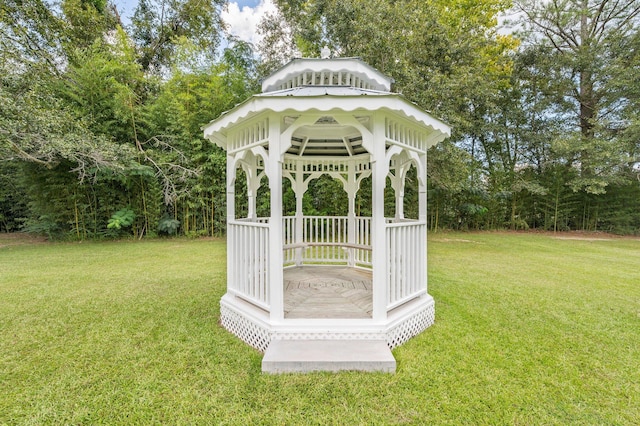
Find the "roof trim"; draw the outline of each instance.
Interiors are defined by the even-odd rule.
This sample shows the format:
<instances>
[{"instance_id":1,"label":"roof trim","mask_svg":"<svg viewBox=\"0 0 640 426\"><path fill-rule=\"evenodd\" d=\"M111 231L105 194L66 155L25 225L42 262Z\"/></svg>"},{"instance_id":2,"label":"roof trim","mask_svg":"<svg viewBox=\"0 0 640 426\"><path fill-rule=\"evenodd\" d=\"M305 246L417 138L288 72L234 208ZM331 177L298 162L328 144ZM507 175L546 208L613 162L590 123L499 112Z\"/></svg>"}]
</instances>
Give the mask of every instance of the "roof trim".
<instances>
[{"instance_id":1,"label":"roof trim","mask_svg":"<svg viewBox=\"0 0 640 426\"><path fill-rule=\"evenodd\" d=\"M280 89L279 86L293 76L301 74L305 72L323 72L321 71L352 73L358 75L373 84L377 90L390 91L394 80L356 57L350 58L333 58L329 59L311 58L295 58L262 80L262 92L264 93Z\"/></svg>"},{"instance_id":2,"label":"roof trim","mask_svg":"<svg viewBox=\"0 0 640 426\"><path fill-rule=\"evenodd\" d=\"M434 144L451 135L451 127L442 121L437 119L399 95L390 93L385 95L367 96L368 95L346 96L321 95L311 96L278 96L256 95L215 119L203 127L204 137L224 148L221 143L225 138L227 131L231 128L242 122L265 112L282 113L316 113L329 115L342 113L387 111L399 114L410 121L429 128L440 133L442 137L437 137ZM362 98L366 96L366 100Z\"/></svg>"}]
</instances>

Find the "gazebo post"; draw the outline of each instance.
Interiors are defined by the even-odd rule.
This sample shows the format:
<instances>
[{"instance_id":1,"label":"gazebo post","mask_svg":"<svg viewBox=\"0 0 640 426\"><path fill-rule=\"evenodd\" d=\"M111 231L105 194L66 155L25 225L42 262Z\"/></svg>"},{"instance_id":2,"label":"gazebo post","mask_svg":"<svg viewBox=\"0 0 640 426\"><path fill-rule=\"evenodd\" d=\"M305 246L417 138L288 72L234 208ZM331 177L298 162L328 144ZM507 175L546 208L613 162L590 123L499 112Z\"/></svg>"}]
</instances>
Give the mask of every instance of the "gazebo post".
<instances>
[{"instance_id":1,"label":"gazebo post","mask_svg":"<svg viewBox=\"0 0 640 426\"><path fill-rule=\"evenodd\" d=\"M226 190L226 197L227 223L235 221L235 190L236 168L236 163L234 155L228 153L227 155ZM227 281L228 288L233 288L231 281L235 279L229 271L235 271L235 255L234 257L236 243L234 234L227 229Z\"/></svg>"},{"instance_id":2,"label":"gazebo post","mask_svg":"<svg viewBox=\"0 0 640 426\"><path fill-rule=\"evenodd\" d=\"M247 164L243 165L243 170L245 171L247 183L247 202L248 212L247 217L251 220L255 220L257 216L256 208L256 204L257 192L260 185L259 172L258 174L257 163L258 159L256 156L254 159L254 164Z\"/></svg>"},{"instance_id":3,"label":"gazebo post","mask_svg":"<svg viewBox=\"0 0 640 426\"><path fill-rule=\"evenodd\" d=\"M281 142L280 120L278 115L272 114L269 118L269 138L268 142L269 154L265 160L265 171L269 179L270 195L269 245L269 282L270 304L270 321L280 321L284 319L283 259L282 222L282 164L280 156Z\"/></svg>"},{"instance_id":4,"label":"gazebo post","mask_svg":"<svg viewBox=\"0 0 640 426\"><path fill-rule=\"evenodd\" d=\"M427 188L426 184L427 178L426 174L427 166L427 152L419 154L420 167L417 167L418 172L419 198L419 221L426 223L427 219ZM419 170L423 170L422 174Z\"/></svg>"},{"instance_id":5,"label":"gazebo post","mask_svg":"<svg viewBox=\"0 0 640 426\"><path fill-rule=\"evenodd\" d=\"M372 298L372 317L374 321L385 321L387 314L386 308L387 302L387 267L386 226L384 212L384 191L386 184L386 178L389 168L386 162L384 120L379 114L374 114L373 131L373 144L371 152L372 172L372 220L371 233L372 255L372 287L373 291Z\"/></svg>"},{"instance_id":6,"label":"gazebo post","mask_svg":"<svg viewBox=\"0 0 640 426\"><path fill-rule=\"evenodd\" d=\"M355 200L358 189L358 184L356 177L355 168L356 164L354 160L350 160L348 164L347 184L344 186L348 196L347 234L348 244L353 246L356 242L356 225L355 204ZM355 253L353 248L348 248L348 266L353 267L355 264Z\"/></svg>"},{"instance_id":7,"label":"gazebo post","mask_svg":"<svg viewBox=\"0 0 640 426\"><path fill-rule=\"evenodd\" d=\"M302 169L302 165L300 161L296 161L295 181L292 186L295 194L296 200L295 229L295 243L299 245L303 243L303 198L306 191L306 186L304 182L304 174ZM297 247L295 250L295 263L298 267L302 265L302 247Z\"/></svg>"},{"instance_id":8,"label":"gazebo post","mask_svg":"<svg viewBox=\"0 0 640 426\"><path fill-rule=\"evenodd\" d=\"M417 166L417 174L419 198L419 222L425 224L425 232L418 236L420 242L425 251L423 269L424 277L427 278L427 266L428 260L426 255L427 247L427 232L426 234L427 215L427 153L425 152L419 154L419 163ZM428 292L428 282L425 278L425 293Z\"/></svg>"},{"instance_id":9,"label":"gazebo post","mask_svg":"<svg viewBox=\"0 0 640 426\"><path fill-rule=\"evenodd\" d=\"M405 174L402 166L398 164L398 160L396 162L393 175L390 175L392 187L394 191L395 201L395 220L398 221L404 219L404 198L405 178L406 174Z\"/></svg>"}]
</instances>

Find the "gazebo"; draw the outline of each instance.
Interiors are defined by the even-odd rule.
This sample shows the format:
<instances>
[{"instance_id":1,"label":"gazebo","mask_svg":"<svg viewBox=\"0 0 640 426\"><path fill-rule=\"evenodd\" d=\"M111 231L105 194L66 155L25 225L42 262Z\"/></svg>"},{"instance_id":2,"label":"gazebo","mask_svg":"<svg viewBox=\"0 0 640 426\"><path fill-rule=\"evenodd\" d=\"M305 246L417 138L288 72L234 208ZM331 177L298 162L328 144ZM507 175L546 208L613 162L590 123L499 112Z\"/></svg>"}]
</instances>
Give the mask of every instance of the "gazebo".
<instances>
[{"instance_id":1,"label":"gazebo","mask_svg":"<svg viewBox=\"0 0 640 426\"><path fill-rule=\"evenodd\" d=\"M357 58L304 58L291 61L262 81L262 91L204 126L204 136L227 151L227 291L221 300L221 323L229 331L256 349L267 352L263 361L263 371L294 371L302 365L300 359L287 366L274 364L271 351L299 353L301 347L312 351L343 350L350 342L359 347L382 343L388 352L430 326L435 320L434 300L427 292L426 255L426 185L427 149L450 135L450 127L390 90L393 80ZM325 174L340 182L348 198L348 214L344 216L307 216L303 209L303 197L311 181ZM404 218L404 196L406 177L412 167L416 168L419 197L418 218ZM393 363L369 367L357 359L353 363L333 364L316 359L311 369L368 369L395 370L395 359ZM371 184L371 217L357 216L356 198L363 181ZM240 169L246 177L246 218L236 215L236 179ZM264 178L268 182L270 215L258 218L256 204L257 192ZM296 199L295 215L283 215L283 180L289 180ZM395 214L385 218L385 188L389 180L395 199Z\"/></svg>"}]
</instances>

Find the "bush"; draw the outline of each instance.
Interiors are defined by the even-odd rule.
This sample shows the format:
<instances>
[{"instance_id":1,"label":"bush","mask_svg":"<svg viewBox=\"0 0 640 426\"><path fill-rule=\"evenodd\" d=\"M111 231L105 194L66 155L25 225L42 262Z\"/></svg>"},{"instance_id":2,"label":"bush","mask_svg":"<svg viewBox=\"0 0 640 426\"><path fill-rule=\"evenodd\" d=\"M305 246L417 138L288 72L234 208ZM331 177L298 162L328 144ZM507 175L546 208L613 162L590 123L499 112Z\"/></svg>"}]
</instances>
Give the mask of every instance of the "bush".
<instances>
[{"instance_id":1,"label":"bush","mask_svg":"<svg viewBox=\"0 0 640 426\"><path fill-rule=\"evenodd\" d=\"M128 227L132 225L135 219L135 214L132 209L125 208L118 211L112 215L108 222L107 227L109 229L113 229L118 230Z\"/></svg>"},{"instance_id":2,"label":"bush","mask_svg":"<svg viewBox=\"0 0 640 426\"><path fill-rule=\"evenodd\" d=\"M175 235L180 225L179 221L168 216L164 216L158 223L158 230L159 234L170 235Z\"/></svg>"}]
</instances>

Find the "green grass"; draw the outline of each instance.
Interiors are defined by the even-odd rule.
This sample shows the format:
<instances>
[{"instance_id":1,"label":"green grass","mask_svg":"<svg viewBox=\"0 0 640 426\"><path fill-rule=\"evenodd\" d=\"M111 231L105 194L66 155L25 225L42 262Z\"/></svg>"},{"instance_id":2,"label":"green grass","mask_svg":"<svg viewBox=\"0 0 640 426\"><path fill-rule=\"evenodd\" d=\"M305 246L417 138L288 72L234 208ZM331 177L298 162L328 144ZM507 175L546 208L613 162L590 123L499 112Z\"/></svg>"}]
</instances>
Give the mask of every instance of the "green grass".
<instances>
[{"instance_id":1,"label":"green grass","mask_svg":"<svg viewBox=\"0 0 640 426\"><path fill-rule=\"evenodd\" d=\"M225 245L223 240L178 240L75 244L27 243L0 234L0 424L402 424L590 424L640 425L640 240L618 239L603 241L556 239L549 235L481 233L477 234L433 234L429 242L429 291L436 298L436 325L394 351L399 367L395 375L350 372L337 374L261 375L261 355L219 327L219 300L225 288Z\"/></svg>"}]
</instances>

